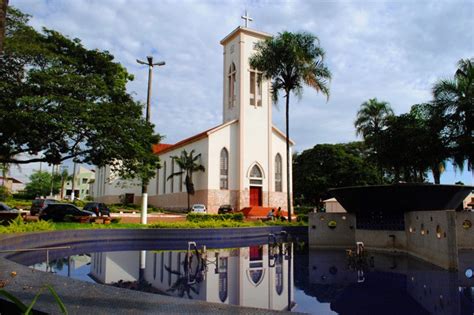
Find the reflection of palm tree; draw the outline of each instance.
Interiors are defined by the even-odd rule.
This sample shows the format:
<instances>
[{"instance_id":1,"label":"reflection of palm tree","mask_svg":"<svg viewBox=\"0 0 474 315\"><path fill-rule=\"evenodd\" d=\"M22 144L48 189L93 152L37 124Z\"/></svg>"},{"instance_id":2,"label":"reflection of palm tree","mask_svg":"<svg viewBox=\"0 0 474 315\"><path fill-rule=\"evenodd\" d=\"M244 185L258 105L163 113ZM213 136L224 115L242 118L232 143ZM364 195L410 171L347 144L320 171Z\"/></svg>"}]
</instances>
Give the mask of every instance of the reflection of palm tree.
<instances>
[{"instance_id":1,"label":"reflection of palm tree","mask_svg":"<svg viewBox=\"0 0 474 315\"><path fill-rule=\"evenodd\" d=\"M171 267L165 265L165 269L170 273L178 276L178 278L173 285L166 292L173 292L178 291L178 296L182 298L186 294L189 299L192 299L191 292L195 293L196 295L199 294L199 286L194 287L203 281L204 277L204 273L206 270L206 263L197 249L196 247L194 255L192 253L188 253L185 258L184 262L180 263L179 270L176 271L171 269ZM196 256L196 266L194 270L192 270L193 260ZM182 268L184 272L181 271Z\"/></svg>"}]
</instances>

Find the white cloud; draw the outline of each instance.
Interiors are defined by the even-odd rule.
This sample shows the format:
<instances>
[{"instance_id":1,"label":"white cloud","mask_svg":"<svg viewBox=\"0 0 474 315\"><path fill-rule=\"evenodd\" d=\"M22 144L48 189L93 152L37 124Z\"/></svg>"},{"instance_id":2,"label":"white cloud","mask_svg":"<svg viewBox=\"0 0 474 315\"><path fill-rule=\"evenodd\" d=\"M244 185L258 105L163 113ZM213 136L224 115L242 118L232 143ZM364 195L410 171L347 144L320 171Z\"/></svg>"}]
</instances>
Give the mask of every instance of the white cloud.
<instances>
[{"instance_id":1,"label":"white cloud","mask_svg":"<svg viewBox=\"0 0 474 315\"><path fill-rule=\"evenodd\" d=\"M438 78L452 76L458 59L472 56L474 49L474 6L472 1L254 1L155 1L77 0L73 1L45 0L11 0L10 4L33 16L31 23L37 28L44 26L57 30L73 38L80 38L87 48L97 48L110 51L136 78L127 87L141 101L146 101L147 69L136 64L135 60L153 54L156 60L165 60L167 65L154 70L152 118L158 132L166 135L166 142L174 142L215 125L221 122L222 82L222 49L218 41L240 24L240 17L246 8L254 19L251 27L274 34L284 30L295 31L308 31L317 35L326 51L327 63L333 73L331 88L331 98L327 104L324 97L306 89L300 102L294 103L291 112L291 133L299 151L323 142L351 141L356 139L353 126L354 117L360 104L369 98L376 97L390 102L397 113L406 112L412 104L430 100L430 87ZM283 130L284 110L274 110L274 121Z\"/></svg>"}]
</instances>

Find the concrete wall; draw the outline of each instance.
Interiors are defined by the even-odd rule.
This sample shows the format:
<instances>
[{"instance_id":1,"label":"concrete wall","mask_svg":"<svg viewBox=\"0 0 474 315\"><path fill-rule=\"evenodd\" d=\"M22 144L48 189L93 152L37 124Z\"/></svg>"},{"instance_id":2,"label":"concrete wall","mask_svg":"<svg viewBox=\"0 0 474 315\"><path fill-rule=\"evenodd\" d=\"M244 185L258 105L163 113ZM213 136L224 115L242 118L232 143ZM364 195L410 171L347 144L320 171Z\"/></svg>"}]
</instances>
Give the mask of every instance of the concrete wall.
<instances>
[{"instance_id":1,"label":"concrete wall","mask_svg":"<svg viewBox=\"0 0 474 315\"><path fill-rule=\"evenodd\" d=\"M456 225L457 245L459 249L474 249L474 212L456 212ZM464 223L471 223L470 229L467 224L466 227L462 227Z\"/></svg>"},{"instance_id":2,"label":"concrete wall","mask_svg":"<svg viewBox=\"0 0 474 315\"><path fill-rule=\"evenodd\" d=\"M367 230L357 229L355 232L355 241L360 241L364 242L364 246L369 249L372 248L392 250L405 249L407 244L407 239L405 231L399 231L377 230Z\"/></svg>"},{"instance_id":3,"label":"concrete wall","mask_svg":"<svg viewBox=\"0 0 474 315\"><path fill-rule=\"evenodd\" d=\"M309 213L309 233L308 231L309 245L312 247L354 247L356 239L355 236L356 220L354 214L330 213ZM329 221L336 221L336 227L333 229L328 226Z\"/></svg>"},{"instance_id":4,"label":"concrete wall","mask_svg":"<svg viewBox=\"0 0 474 315\"><path fill-rule=\"evenodd\" d=\"M452 211L429 211L410 212L405 214L405 221L407 233L407 250L412 254L447 269L457 269L458 262L456 230L456 214L454 210Z\"/></svg>"}]
</instances>

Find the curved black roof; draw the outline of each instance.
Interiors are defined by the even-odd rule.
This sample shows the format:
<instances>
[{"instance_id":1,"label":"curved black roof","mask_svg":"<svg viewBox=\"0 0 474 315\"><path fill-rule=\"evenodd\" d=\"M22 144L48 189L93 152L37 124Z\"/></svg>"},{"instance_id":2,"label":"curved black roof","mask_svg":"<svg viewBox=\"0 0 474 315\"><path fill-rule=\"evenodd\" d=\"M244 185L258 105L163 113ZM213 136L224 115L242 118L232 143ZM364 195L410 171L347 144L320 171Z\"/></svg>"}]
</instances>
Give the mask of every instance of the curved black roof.
<instances>
[{"instance_id":1,"label":"curved black roof","mask_svg":"<svg viewBox=\"0 0 474 315\"><path fill-rule=\"evenodd\" d=\"M425 211L440 210L454 210L459 208L463 201L474 188L473 186L450 185L418 184L405 183L401 184L345 187L334 189L330 189L329 192L349 213L356 213L373 211L394 212Z\"/></svg>"}]
</instances>

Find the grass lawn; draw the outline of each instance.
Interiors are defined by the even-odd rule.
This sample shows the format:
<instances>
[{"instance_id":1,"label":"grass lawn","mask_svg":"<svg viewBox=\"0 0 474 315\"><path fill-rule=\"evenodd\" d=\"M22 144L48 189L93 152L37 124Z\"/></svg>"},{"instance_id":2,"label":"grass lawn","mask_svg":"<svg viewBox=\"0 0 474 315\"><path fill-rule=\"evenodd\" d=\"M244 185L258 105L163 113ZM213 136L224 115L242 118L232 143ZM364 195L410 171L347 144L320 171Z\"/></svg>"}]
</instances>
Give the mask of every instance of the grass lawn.
<instances>
[{"instance_id":1,"label":"grass lawn","mask_svg":"<svg viewBox=\"0 0 474 315\"><path fill-rule=\"evenodd\" d=\"M137 223L113 223L109 224L87 223L61 222L40 221L26 222L19 216L7 226L0 226L0 234L21 233L43 231L65 230L88 229L139 229L150 228L157 229L204 228L223 228L246 227L281 226L304 226L308 224L304 222L295 222L289 223L285 221L245 221L241 218L223 215L207 215L197 216L189 216L187 221L169 222L157 222L144 225Z\"/></svg>"}]
</instances>

